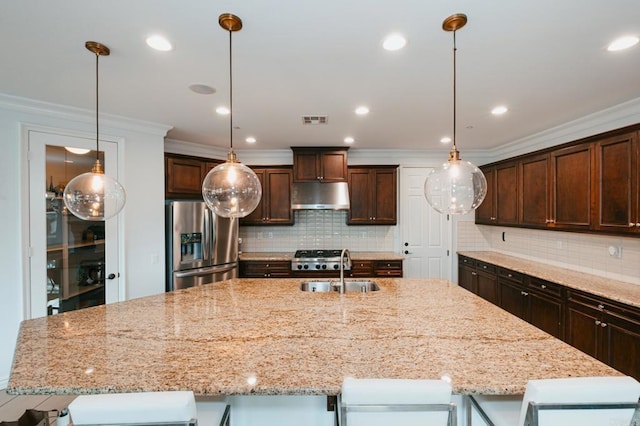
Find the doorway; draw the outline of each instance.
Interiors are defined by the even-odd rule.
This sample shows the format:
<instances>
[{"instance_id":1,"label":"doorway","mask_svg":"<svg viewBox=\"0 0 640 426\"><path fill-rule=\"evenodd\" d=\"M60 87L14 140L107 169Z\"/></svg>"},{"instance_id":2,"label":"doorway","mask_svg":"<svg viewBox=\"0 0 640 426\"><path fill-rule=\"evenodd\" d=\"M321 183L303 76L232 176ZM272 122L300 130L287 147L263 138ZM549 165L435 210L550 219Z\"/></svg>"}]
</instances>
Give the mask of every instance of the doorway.
<instances>
[{"instance_id":1,"label":"doorway","mask_svg":"<svg viewBox=\"0 0 640 426\"><path fill-rule=\"evenodd\" d=\"M433 168L417 167L402 167L400 193L402 210L401 215L401 252L405 256L404 267L404 276L408 278L438 278L451 279L451 221L449 215L441 214L429 206L424 195L424 181Z\"/></svg>"},{"instance_id":2,"label":"doorway","mask_svg":"<svg viewBox=\"0 0 640 426\"><path fill-rule=\"evenodd\" d=\"M62 198L64 187L74 176L90 171L96 157L95 139L66 135L43 131L28 130L29 168L29 285L27 291L27 318L33 318L113 302L120 300L120 283L118 269L118 217L103 221L83 221L67 211ZM100 140L100 158L106 173L114 174L117 169L117 143Z\"/></svg>"}]
</instances>

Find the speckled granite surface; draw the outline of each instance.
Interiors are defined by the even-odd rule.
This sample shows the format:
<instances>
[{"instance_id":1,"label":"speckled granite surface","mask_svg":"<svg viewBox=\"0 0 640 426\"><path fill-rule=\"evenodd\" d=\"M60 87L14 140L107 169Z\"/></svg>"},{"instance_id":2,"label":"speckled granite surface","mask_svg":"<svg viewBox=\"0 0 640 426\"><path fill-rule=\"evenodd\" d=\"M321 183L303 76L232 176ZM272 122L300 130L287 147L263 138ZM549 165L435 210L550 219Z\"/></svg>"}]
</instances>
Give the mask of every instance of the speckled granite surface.
<instances>
[{"instance_id":1,"label":"speckled granite surface","mask_svg":"<svg viewBox=\"0 0 640 426\"><path fill-rule=\"evenodd\" d=\"M287 261L291 260L295 252L243 252L240 256L240 260L272 261L282 260ZM352 260L403 260L405 257L392 252L370 252L354 251L350 253Z\"/></svg>"},{"instance_id":2,"label":"speckled granite surface","mask_svg":"<svg viewBox=\"0 0 640 426\"><path fill-rule=\"evenodd\" d=\"M461 251L459 254L539 278L566 286L566 287L584 291L637 307L640 307L640 285L618 281L598 276L549 265L542 263L488 251Z\"/></svg>"},{"instance_id":3,"label":"speckled granite surface","mask_svg":"<svg viewBox=\"0 0 640 426\"><path fill-rule=\"evenodd\" d=\"M392 378L439 378L446 375L451 378L454 391L460 393L510 394L523 392L528 379L576 376L614 375L616 371L448 281L431 279L376 279L382 290L365 294L307 293L299 291L300 279L236 279L223 282L22 322L8 389L9 393L84 393L189 389L200 395L233 394L338 394L344 376Z\"/></svg>"}]
</instances>

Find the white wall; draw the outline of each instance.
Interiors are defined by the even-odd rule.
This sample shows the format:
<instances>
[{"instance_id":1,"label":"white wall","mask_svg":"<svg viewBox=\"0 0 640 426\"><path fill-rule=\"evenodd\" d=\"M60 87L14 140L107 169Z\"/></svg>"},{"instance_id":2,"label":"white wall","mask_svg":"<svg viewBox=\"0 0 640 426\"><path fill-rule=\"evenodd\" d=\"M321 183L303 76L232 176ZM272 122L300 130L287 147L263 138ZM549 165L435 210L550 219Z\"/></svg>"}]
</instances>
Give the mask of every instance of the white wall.
<instances>
[{"instance_id":1,"label":"white wall","mask_svg":"<svg viewBox=\"0 0 640 426\"><path fill-rule=\"evenodd\" d=\"M19 324L25 317L25 293L28 265L25 261L28 237L28 219L27 208L28 174L26 154L26 141L22 140L21 127L25 125L84 133L89 137L95 137L95 112L8 96L0 94L0 219L2 226L2 237L0 241L0 266L2 273L0 284L0 311L3 317L0 334L0 389L5 387L8 380ZM124 244L123 263L125 298L131 298L164 292L164 138L169 126L131 120L124 118L103 115L101 119L101 134L119 137L124 141L119 148L119 177L127 192L127 203L121 217L120 237Z\"/></svg>"}]
</instances>

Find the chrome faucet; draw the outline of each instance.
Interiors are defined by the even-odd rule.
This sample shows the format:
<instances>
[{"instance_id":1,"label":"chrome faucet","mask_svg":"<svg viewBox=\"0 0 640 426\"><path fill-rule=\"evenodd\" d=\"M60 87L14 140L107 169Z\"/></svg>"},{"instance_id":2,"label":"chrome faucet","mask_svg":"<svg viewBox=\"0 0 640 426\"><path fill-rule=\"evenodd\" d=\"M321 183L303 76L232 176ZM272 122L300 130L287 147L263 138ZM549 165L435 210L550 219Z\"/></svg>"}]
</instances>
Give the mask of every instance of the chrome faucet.
<instances>
[{"instance_id":1,"label":"chrome faucet","mask_svg":"<svg viewBox=\"0 0 640 426\"><path fill-rule=\"evenodd\" d=\"M346 248L341 251L340 258L340 276L339 289L339 293L342 294L345 292L344 274L345 264L343 258L344 258L346 254L346 258L348 263L350 262L350 251Z\"/></svg>"}]
</instances>

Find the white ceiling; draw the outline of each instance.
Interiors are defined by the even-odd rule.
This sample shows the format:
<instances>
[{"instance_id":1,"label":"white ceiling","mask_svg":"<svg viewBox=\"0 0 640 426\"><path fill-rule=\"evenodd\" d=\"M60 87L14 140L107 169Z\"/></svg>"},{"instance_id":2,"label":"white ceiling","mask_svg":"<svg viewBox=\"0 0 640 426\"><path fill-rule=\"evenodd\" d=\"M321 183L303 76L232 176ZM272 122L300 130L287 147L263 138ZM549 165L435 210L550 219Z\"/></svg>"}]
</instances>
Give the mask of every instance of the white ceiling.
<instances>
[{"instance_id":1,"label":"white ceiling","mask_svg":"<svg viewBox=\"0 0 640 426\"><path fill-rule=\"evenodd\" d=\"M267 149L309 145L341 145L345 135L357 139L351 149L443 149L438 139L452 133L452 35L441 30L442 20L452 13L466 13L470 22L457 33L458 57L458 144L461 150L495 147L640 96L640 46L614 54L604 49L613 38L627 34L640 35L640 2L636 0L384 0L277 0L1 0L0 5L0 92L93 110L95 101L95 57L83 47L86 40L100 41L111 49L111 55L100 59L100 112L173 125L168 138L223 147L229 144L229 118L214 114L215 107L228 104L228 33L218 26L218 14L229 12L240 16L245 27L233 36L234 123L240 128L234 132L234 146L240 149ZM176 49L166 53L154 51L145 46L146 35L160 32L172 41ZM381 49L382 38L390 32L402 32L409 40L402 51L390 52ZM328 125L302 126L301 115L327 114ZM203 83L217 88L214 95L198 95L187 89L191 83ZM498 104L506 104L511 110L502 117L491 116L490 109ZM369 116L359 117L352 111L362 103L371 109ZM249 147L243 140L250 135L257 138L257 143Z\"/></svg>"}]
</instances>

